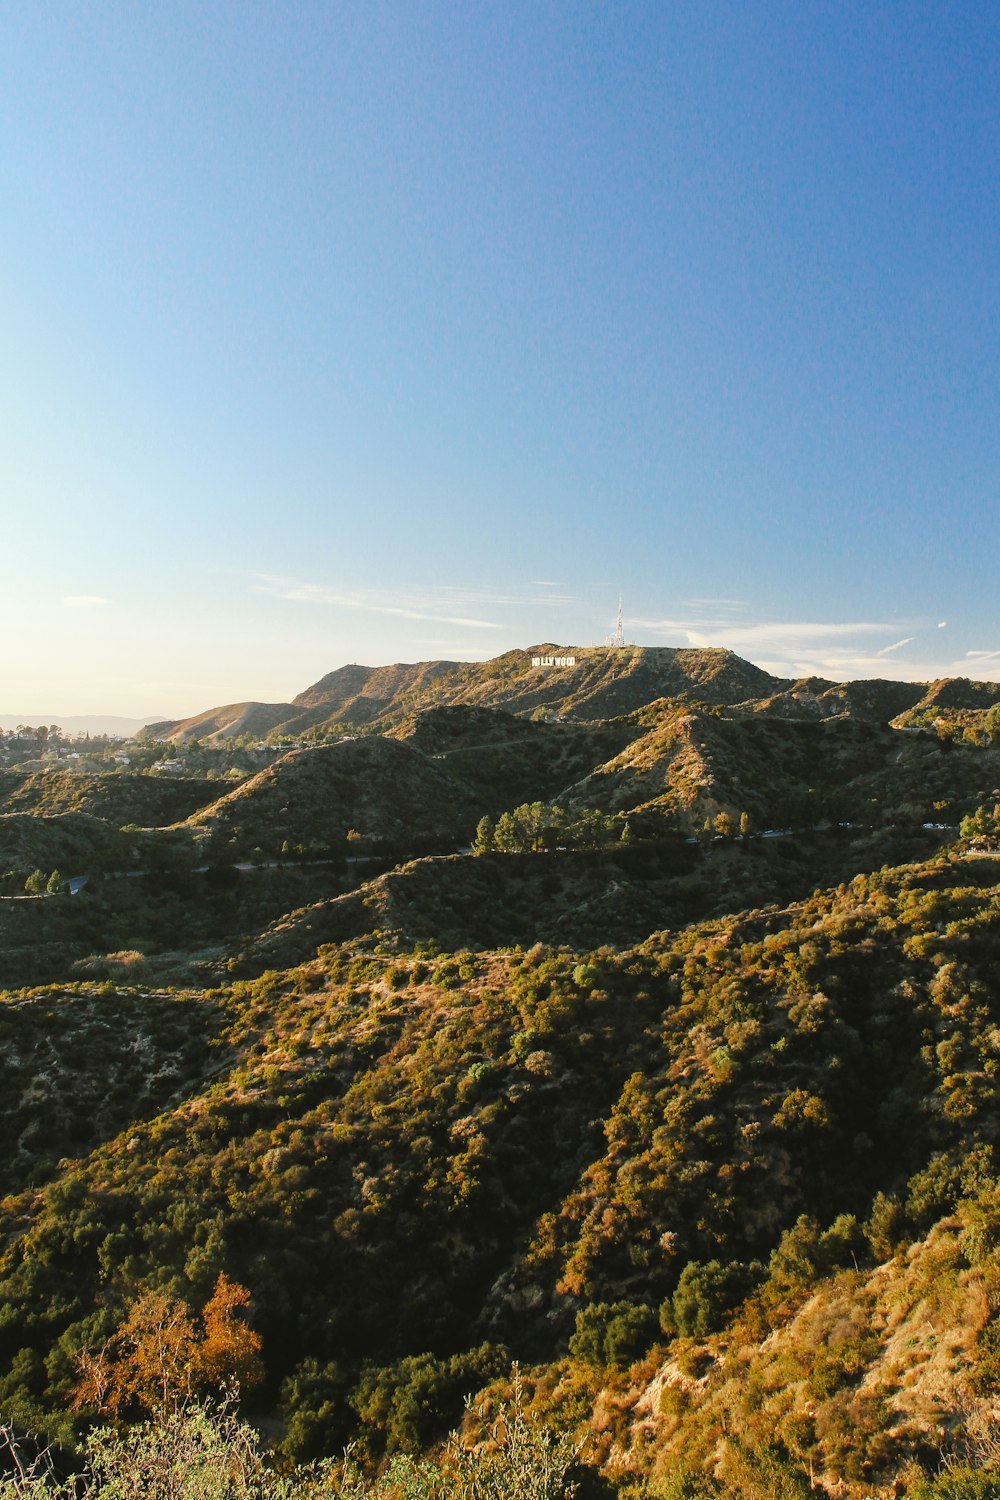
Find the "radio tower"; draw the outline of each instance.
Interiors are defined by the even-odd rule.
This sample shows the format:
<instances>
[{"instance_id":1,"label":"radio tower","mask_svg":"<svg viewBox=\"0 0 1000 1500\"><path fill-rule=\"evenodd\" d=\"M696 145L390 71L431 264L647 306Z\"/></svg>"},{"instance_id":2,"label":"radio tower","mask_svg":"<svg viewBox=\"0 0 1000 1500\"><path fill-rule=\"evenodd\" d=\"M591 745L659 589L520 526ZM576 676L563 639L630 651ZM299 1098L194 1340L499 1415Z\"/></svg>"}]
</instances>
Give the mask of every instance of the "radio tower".
<instances>
[{"instance_id":1,"label":"radio tower","mask_svg":"<svg viewBox=\"0 0 1000 1500\"><path fill-rule=\"evenodd\" d=\"M609 636L606 643L609 647L621 649L625 647L622 607L622 598L619 594L616 627L613 635Z\"/></svg>"}]
</instances>

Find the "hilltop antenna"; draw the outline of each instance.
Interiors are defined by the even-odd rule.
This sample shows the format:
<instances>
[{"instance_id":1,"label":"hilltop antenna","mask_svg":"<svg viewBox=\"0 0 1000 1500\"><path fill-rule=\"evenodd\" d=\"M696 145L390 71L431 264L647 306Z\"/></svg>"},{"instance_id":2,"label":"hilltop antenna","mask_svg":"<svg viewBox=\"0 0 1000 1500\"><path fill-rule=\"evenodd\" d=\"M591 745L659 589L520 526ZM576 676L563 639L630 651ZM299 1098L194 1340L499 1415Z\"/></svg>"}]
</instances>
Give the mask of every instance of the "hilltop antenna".
<instances>
[{"instance_id":1,"label":"hilltop antenna","mask_svg":"<svg viewBox=\"0 0 1000 1500\"><path fill-rule=\"evenodd\" d=\"M605 643L609 647L622 650L625 646L621 593L619 594L616 624L615 632L608 637Z\"/></svg>"}]
</instances>

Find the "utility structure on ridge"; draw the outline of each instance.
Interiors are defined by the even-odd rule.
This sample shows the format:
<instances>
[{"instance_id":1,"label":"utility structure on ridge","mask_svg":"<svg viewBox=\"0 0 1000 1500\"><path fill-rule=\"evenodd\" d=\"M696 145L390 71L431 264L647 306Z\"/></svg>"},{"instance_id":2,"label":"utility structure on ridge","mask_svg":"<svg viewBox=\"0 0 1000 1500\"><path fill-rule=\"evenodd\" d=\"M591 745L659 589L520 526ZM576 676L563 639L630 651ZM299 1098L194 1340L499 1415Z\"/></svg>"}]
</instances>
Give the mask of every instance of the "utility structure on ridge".
<instances>
[{"instance_id":1,"label":"utility structure on ridge","mask_svg":"<svg viewBox=\"0 0 1000 1500\"><path fill-rule=\"evenodd\" d=\"M619 593L616 626L614 633L607 638L605 643L608 647L620 649L624 648L626 643L624 636L622 605L622 599Z\"/></svg>"}]
</instances>

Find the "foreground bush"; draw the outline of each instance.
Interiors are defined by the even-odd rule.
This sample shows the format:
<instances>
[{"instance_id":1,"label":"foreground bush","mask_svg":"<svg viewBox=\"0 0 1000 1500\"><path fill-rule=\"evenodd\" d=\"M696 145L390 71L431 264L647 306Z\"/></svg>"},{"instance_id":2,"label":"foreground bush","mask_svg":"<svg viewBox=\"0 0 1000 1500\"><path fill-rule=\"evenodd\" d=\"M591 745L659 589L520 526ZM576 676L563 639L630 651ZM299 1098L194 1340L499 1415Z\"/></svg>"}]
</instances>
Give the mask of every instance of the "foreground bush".
<instances>
[{"instance_id":1,"label":"foreground bush","mask_svg":"<svg viewBox=\"0 0 1000 1500\"><path fill-rule=\"evenodd\" d=\"M120 1431L99 1428L86 1443L84 1474L60 1481L47 1455L31 1459L6 1429L3 1461L14 1472L0 1478L0 1500L514 1500L571 1500L576 1488L570 1476L577 1456L571 1440L548 1433L526 1415L517 1385L513 1402L502 1410L483 1444L471 1452L453 1438L438 1463L397 1455L382 1476L370 1479L350 1457L301 1469L291 1476L275 1475L261 1452L257 1433L227 1410L196 1404Z\"/></svg>"}]
</instances>

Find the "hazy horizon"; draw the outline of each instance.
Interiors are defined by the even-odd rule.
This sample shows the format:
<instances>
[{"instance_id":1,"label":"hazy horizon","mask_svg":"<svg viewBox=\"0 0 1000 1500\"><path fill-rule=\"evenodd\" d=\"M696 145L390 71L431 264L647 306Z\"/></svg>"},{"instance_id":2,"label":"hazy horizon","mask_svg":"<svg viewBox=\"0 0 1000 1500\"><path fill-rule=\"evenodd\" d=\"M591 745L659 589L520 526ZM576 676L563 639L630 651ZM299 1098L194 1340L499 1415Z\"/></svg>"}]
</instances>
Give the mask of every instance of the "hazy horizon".
<instances>
[{"instance_id":1,"label":"hazy horizon","mask_svg":"<svg viewBox=\"0 0 1000 1500\"><path fill-rule=\"evenodd\" d=\"M140 727L146 724L184 719L216 707L250 701L265 703L288 703L328 673L348 665L361 665L374 668L405 664L398 658L391 662L337 663L307 682L299 682L285 694L266 695L258 692L243 697L223 696L214 700L175 706L165 711L143 712L122 712L105 709L101 704L79 707L68 713L41 708L14 713L0 709L0 727L8 731L18 723L56 723L75 732L85 721L89 723L118 721ZM846 681L850 678L881 678L900 681L931 682L943 676L962 676L974 680L999 681L1000 673L994 665L989 672L978 673L969 670L941 673L930 671L924 676L894 671L892 657L882 660L882 669L830 677L828 673L813 670L793 671L785 669L780 661L752 657L741 651L735 651L738 655L776 676L794 679L810 676L823 676L834 682ZM519 649L527 650L544 643L540 640L526 645L506 646L489 656L453 658L420 658L426 660L487 661L508 651ZM601 646L601 641L568 641L545 641L566 650L585 650ZM630 640L627 644L635 646L654 646L667 644ZM735 649L714 641L700 643L716 649ZM671 649L690 649L689 645Z\"/></svg>"}]
</instances>

